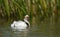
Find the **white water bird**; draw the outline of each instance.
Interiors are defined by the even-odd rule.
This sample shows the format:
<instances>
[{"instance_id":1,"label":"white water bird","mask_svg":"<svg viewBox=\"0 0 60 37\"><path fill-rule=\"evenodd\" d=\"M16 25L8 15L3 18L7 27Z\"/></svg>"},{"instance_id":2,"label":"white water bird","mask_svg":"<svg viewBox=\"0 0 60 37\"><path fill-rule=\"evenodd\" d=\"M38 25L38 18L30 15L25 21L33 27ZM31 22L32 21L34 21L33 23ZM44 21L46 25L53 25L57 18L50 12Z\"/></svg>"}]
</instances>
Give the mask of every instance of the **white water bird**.
<instances>
[{"instance_id":1,"label":"white water bird","mask_svg":"<svg viewBox=\"0 0 60 37\"><path fill-rule=\"evenodd\" d=\"M28 20L29 20L29 16L27 14L24 18L24 21L18 20L20 21L14 21L11 25L12 30L13 29L18 29L16 30L21 29L26 29L30 27L30 24Z\"/></svg>"}]
</instances>

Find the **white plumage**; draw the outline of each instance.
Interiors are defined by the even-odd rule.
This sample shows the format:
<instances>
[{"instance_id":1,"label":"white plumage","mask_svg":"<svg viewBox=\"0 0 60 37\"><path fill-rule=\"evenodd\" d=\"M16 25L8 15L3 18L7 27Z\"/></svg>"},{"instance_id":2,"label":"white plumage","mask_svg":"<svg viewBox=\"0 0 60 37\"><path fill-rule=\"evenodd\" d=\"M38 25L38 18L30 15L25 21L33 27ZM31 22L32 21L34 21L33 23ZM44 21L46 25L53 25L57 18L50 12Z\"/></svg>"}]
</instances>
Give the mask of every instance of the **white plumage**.
<instances>
[{"instance_id":1,"label":"white plumage","mask_svg":"<svg viewBox=\"0 0 60 37\"><path fill-rule=\"evenodd\" d=\"M11 24L11 28L14 29L20 30L21 29L26 29L28 27L26 23L28 23L30 27L30 23L28 22L28 18L26 18L30 16L26 15L24 19L24 21L15 21Z\"/></svg>"},{"instance_id":2,"label":"white plumage","mask_svg":"<svg viewBox=\"0 0 60 37\"><path fill-rule=\"evenodd\" d=\"M11 28L16 29L26 29L27 27L26 23L22 21L15 21L11 24Z\"/></svg>"}]
</instances>

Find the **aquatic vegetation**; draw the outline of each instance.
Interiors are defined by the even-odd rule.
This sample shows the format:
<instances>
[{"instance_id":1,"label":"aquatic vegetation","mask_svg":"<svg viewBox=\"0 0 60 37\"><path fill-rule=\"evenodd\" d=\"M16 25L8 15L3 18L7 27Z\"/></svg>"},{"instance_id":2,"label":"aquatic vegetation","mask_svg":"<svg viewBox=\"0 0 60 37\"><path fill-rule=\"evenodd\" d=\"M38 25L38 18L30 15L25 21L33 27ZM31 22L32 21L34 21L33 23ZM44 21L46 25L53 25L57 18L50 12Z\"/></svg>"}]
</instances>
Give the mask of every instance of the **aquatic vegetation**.
<instances>
[{"instance_id":1,"label":"aquatic vegetation","mask_svg":"<svg viewBox=\"0 0 60 37\"><path fill-rule=\"evenodd\" d=\"M49 20L53 19L55 22L59 20L56 19L59 18L60 12L59 14L60 7L59 3L60 5L59 1L60 2L59 0L0 0L0 18L5 18L9 20L16 20L23 19L23 18L27 13L30 17L30 21L32 21L35 17L35 20L39 20L40 22L46 20L47 19L51 19Z\"/></svg>"},{"instance_id":2,"label":"aquatic vegetation","mask_svg":"<svg viewBox=\"0 0 60 37\"><path fill-rule=\"evenodd\" d=\"M5 27L9 27L7 26L12 24L11 23L15 20L23 20L24 17L27 13L30 17L30 24L33 26L31 28L35 28L33 30L36 28L39 28L37 29L38 31L39 32L43 32L43 34L46 33L48 33L48 36L50 37L50 35L54 34L54 37L56 33L57 35L60 34L59 32L60 30L60 0L0 0L0 25L4 25ZM37 26L34 27L35 24ZM40 36L39 35L39 37L40 37Z\"/></svg>"}]
</instances>

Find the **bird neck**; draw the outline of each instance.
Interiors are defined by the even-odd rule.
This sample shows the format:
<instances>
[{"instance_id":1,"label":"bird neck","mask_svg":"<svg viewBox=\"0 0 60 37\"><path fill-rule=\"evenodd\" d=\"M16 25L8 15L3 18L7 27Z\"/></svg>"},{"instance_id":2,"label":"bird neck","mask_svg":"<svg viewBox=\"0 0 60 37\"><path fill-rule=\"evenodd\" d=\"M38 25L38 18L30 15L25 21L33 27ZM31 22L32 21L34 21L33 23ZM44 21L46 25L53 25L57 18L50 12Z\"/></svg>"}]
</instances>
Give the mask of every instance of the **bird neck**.
<instances>
[{"instance_id":1,"label":"bird neck","mask_svg":"<svg viewBox=\"0 0 60 37\"><path fill-rule=\"evenodd\" d=\"M25 22L29 24L30 24L28 20L26 19L24 19Z\"/></svg>"},{"instance_id":2,"label":"bird neck","mask_svg":"<svg viewBox=\"0 0 60 37\"><path fill-rule=\"evenodd\" d=\"M29 23L29 21L25 19L23 20L27 23Z\"/></svg>"},{"instance_id":3,"label":"bird neck","mask_svg":"<svg viewBox=\"0 0 60 37\"><path fill-rule=\"evenodd\" d=\"M28 26L30 29L30 24L28 20L24 19L24 21Z\"/></svg>"}]
</instances>

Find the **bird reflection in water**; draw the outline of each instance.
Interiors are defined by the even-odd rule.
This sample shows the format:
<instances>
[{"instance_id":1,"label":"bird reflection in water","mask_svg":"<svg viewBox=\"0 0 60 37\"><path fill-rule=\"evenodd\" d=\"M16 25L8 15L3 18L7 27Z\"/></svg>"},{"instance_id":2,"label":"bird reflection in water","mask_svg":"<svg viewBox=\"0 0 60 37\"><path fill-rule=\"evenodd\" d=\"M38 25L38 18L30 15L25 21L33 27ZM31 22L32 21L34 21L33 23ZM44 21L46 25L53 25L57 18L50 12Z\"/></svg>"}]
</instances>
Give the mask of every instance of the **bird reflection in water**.
<instances>
[{"instance_id":1,"label":"bird reflection in water","mask_svg":"<svg viewBox=\"0 0 60 37\"><path fill-rule=\"evenodd\" d=\"M12 36L10 37L27 37L29 30L30 29L25 29L21 30L23 29L19 30L14 30L13 28L12 32Z\"/></svg>"}]
</instances>

